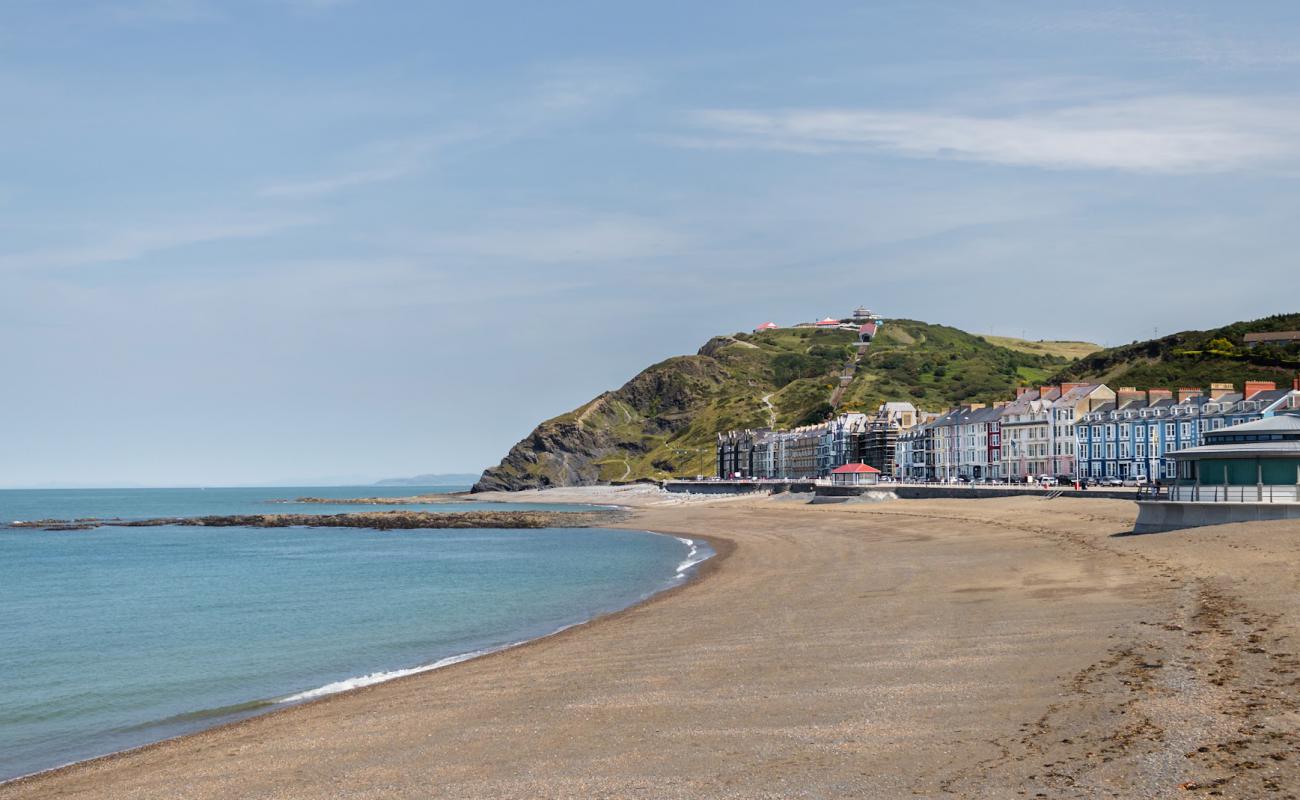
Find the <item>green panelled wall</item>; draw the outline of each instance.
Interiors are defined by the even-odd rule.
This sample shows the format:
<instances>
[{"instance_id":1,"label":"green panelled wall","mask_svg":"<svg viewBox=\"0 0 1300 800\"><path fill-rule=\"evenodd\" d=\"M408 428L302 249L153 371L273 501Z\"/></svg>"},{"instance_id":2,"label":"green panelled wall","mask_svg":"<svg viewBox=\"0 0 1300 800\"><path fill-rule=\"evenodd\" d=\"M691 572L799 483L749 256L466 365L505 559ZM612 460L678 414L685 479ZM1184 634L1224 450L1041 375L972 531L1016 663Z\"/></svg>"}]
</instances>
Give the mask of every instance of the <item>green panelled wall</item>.
<instances>
[{"instance_id":1,"label":"green panelled wall","mask_svg":"<svg viewBox=\"0 0 1300 800\"><path fill-rule=\"evenodd\" d=\"M1199 461L1200 481L1203 485L1223 485L1226 465L1229 485L1255 485L1259 479L1257 459L1204 459ZM1298 474L1297 470L1300 465L1300 458L1265 458L1263 462L1263 483L1271 485L1296 485L1298 481Z\"/></svg>"}]
</instances>

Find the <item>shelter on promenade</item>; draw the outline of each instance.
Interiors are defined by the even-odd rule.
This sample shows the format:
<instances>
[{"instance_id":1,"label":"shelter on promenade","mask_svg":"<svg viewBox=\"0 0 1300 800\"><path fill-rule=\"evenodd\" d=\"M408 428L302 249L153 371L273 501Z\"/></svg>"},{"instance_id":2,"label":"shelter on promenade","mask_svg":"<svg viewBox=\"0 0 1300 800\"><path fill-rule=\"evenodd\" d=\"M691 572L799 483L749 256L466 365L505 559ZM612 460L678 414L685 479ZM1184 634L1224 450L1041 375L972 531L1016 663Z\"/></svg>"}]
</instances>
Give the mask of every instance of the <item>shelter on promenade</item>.
<instances>
[{"instance_id":1,"label":"shelter on promenade","mask_svg":"<svg viewBox=\"0 0 1300 800\"><path fill-rule=\"evenodd\" d=\"M1192 502L1229 502L1300 503L1300 416L1283 414L1248 423L1205 432L1203 445L1172 453L1178 464L1178 480L1171 489L1169 499Z\"/></svg>"},{"instance_id":2,"label":"shelter on promenade","mask_svg":"<svg viewBox=\"0 0 1300 800\"><path fill-rule=\"evenodd\" d=\"M831 471L832 486L856 486L875 485L879 482L880 470L866 464L855 463L843 465Z\"/></svg>"}]
</instances>

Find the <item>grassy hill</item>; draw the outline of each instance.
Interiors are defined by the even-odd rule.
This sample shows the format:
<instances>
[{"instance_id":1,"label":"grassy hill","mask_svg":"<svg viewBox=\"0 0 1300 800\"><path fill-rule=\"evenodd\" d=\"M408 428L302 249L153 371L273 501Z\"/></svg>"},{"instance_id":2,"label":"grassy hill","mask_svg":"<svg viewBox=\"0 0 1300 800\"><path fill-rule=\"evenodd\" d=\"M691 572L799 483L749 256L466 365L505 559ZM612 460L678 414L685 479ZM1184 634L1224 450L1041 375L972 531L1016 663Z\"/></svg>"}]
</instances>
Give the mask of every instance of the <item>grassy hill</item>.
<instances>
[{"instance_id":1,"label":"grassy hill","mask_svg":"<svg viewBox=\"0 0 1300 800\"><path fill-rule=\"evenodd\" d=\"M1103 349L1101 345L1089 342L1065 340L1029 340L1013 337L996 336L982 333L980 337L992 344L1010 349L1028 353L1060 357L1071 360L1085 357Z\"/></svg>"},{"instance_id":2,"label":"grassy hill","mask_svg":"<svg viewBox=\"0 0 1300 800\"><path fill-rule=\"evenodd\" d=\"M844 386L838 410L872 411L885 400L909 399L923 408L941 409L960 402L1004 400L1018 384L1038 382L1069 363L1063 357L1008 348L953 328L909 320L888 321L856 366L855 332L798 328L716 337L694 355L675 357L651 366L616 391L608 392L569 413L544 422L481 478L475 490L532 488L714 473L715 434L735 428L790 427L824 421L836 412L830 403L837 388Z\"/></svg>"},{"instance_id":3,"label":"grassy hill","mask_svg":"<svg viewBox=\"0 0 1300 800\"><path fill-rule=\"evenodd\" d=\"M839 411L874 411L883 401L908 400L922 408L938 410L962 403L1005 401L1018 385L1039 383L1069 363L1067 359L1057 355L1031 353L990 343L985 337L970 334L955 328L910 320L892 320L883 326L862 360L856 373L840 404Z\"/></svg>"},{"instance_id":4,"label":"grassy hill","mask_svg":"<svg viewBox=\"0 0 1300 800\"><path fill-rule=\"evenodd\" d=\"M1300 348L1267 346L1247 348L1242 344L1245 333L1300 329L1300 314L1277 315L1203 331L1186 331L1163 337L1099 351L1074 362L1053 376L1052 381L1095 380L1105 382L1113 387L1130 386L1149 388L1206 387L1212 382L1232 382L1240 386L1245 380L1273 380L1281 386L1290 384L1292 378L1300 369Z\"/></svg>"}]
</instances>

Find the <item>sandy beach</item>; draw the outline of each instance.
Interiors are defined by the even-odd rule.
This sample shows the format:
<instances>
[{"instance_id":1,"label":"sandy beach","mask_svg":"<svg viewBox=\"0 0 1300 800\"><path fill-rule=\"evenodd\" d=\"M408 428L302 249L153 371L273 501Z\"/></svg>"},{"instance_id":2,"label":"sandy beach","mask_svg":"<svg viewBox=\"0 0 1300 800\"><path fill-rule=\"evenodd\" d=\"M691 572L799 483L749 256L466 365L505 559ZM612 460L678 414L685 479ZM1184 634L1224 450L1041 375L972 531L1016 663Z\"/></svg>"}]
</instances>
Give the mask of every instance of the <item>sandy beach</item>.
<instances>
[{"instance_id":1,"label":"sandy beach","mask_svg":"<svg viewBox=\"0 0 1300 800\"><path fill-rule=\"evenodd\" d=\"M681 504L640 489L600 494L554 493L546 499L620 503L638 508L623 526L710 538L719 552L695 582L619 614L516 649L0 787L0 798L158 798L809 797L1300 797L1300 527L1291 522L1239 525L1131 537L1135 507L1127 501L1019 498L810 506L791 500L755 498Z\"/></svg>"}]
</instances>

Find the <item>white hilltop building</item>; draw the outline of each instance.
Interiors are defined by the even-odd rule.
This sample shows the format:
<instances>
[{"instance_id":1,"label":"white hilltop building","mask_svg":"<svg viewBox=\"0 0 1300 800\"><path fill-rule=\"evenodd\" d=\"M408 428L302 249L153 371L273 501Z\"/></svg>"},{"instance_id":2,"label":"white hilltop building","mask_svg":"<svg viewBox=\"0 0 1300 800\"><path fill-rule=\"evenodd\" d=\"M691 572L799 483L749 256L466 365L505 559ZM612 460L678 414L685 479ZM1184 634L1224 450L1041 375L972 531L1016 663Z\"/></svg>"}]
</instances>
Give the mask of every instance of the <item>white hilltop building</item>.
<instances>
[{"instance_id":1,"label":"white hilltop building","mask_svg":"<svg viewBox=\"0 0 1300 800\"><path fill-rule=\"evenodd\" d=\"M821 330L852 330L858 333L858 345L869 344L882 324L882 317L865 306L858 306L848 318L827 316L816 321L795 323L794 328L813 328ZM780 329L784 327L769 321L754 328L754 333Z\"/></svg>"}]
</instances>

